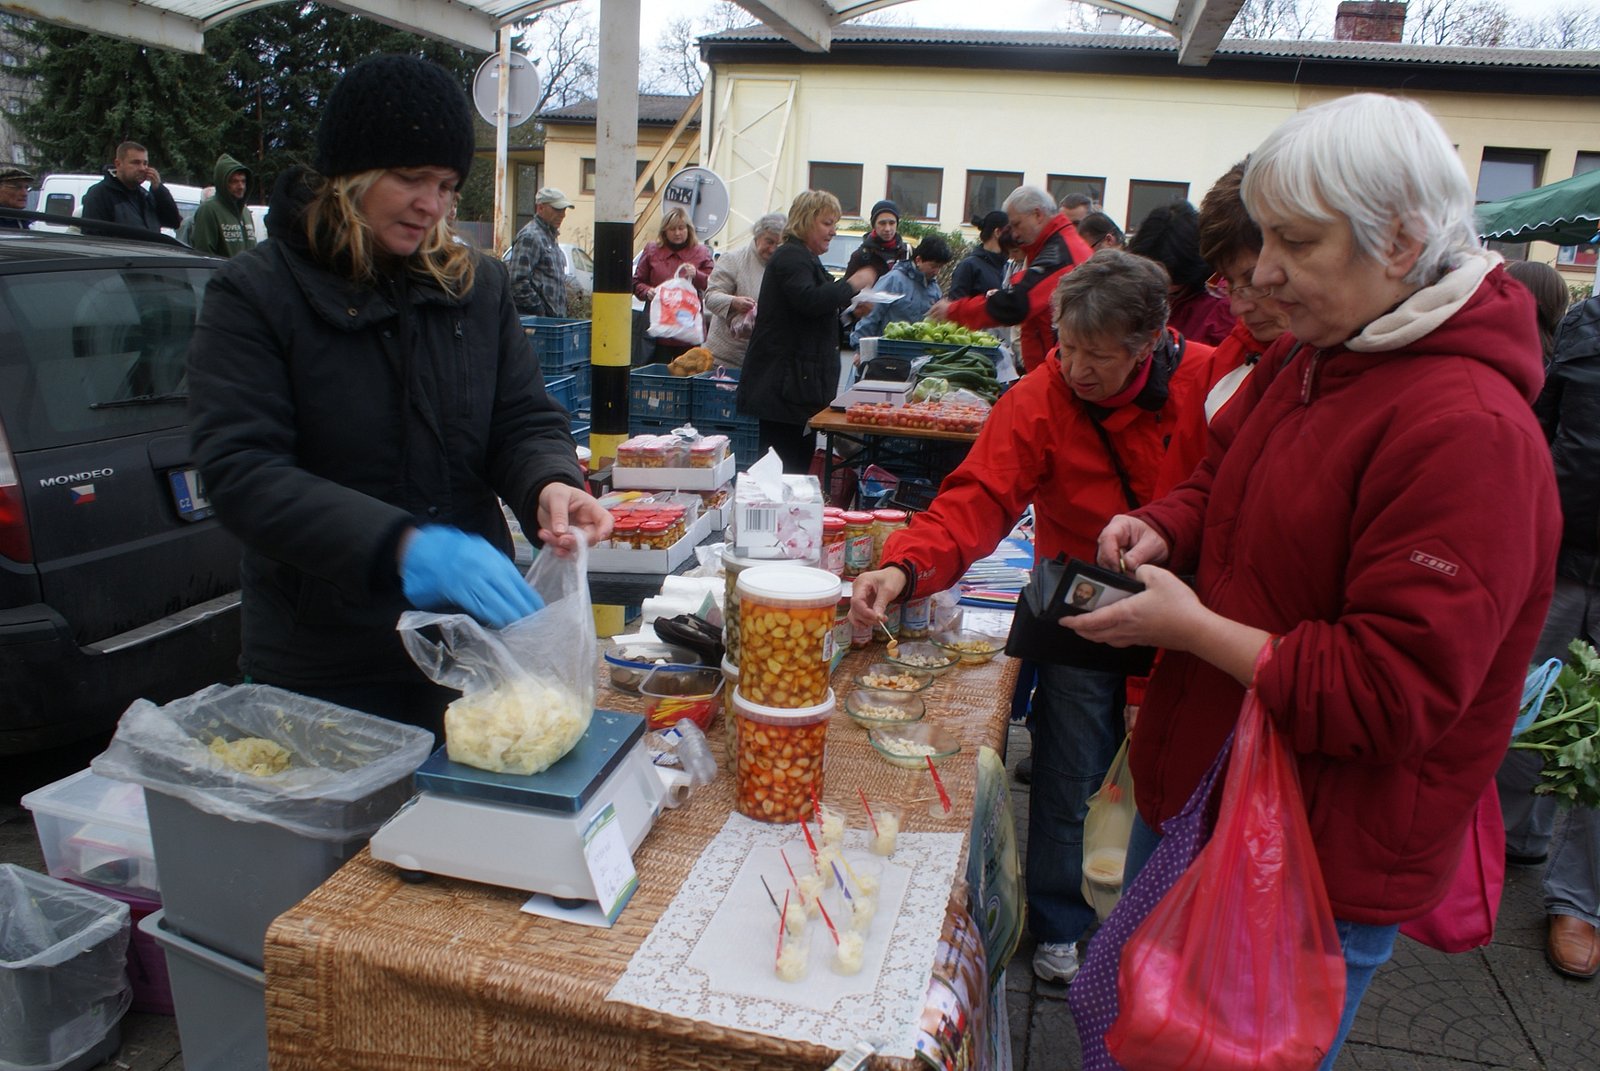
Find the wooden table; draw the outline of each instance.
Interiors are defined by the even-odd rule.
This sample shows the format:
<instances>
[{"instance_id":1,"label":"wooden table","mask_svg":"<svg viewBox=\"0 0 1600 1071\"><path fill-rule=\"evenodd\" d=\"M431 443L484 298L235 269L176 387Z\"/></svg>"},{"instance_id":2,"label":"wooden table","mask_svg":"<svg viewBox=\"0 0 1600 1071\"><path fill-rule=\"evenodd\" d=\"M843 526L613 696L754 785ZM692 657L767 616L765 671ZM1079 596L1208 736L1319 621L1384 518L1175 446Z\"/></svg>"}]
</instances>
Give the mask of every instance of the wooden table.
<instances>
[{"instance_id":1,"label":"wooden table","mask_svg":"<svg viewBox=\"0 0 1600 1071\"><path fill-rule=\"evenodd\" d=\"M365 850L273 925L266 938L268 1040L273 1071L393 1071L404 1068L474 1071L481 1069L739 1069L779 1071L823 1068L837 1053L827 1048L678 1018L604 999L734 806L733 774L725 768L681 808L663 813L634 857L641 885L613 929L593 929L521 913L521 892L444 878L409 886ZM931 714L960 737L964 751L939 771L955 807L941 818L908 807L907 830L967 832L973 808L978 746L1002 749L1017 664L1002 654L985 666L958 667L942 676L924 693ZM840 798L855 786L899 773L879 759L841 707L828 728L828 800ZM839 693L882 649L876 646L849 654L833 676ZM608 688L603 673L597 706L638 711L639 701ZM720 716L709 735L720 766L725 755ZM923 1066L915 1060L877 1059L872 1065L912 1071Z\"/></svg>"},{"instance_id":2,"label":"wooden table","mask_svg":"<svg viewBox=\"0 0 1600 1071\"><path fill-rule=\"evenodd\" d=\"M828 407L809 419L808 427L824 436L824 467L822 482L825 492L831 492L834 472L839 467L834 463L835 441L840 440L860 446L861 454L850 463L874 464L884 460L886 443L891 440L934 442L959 444L963 453L978 438L978 433L850 423L844 413Z\"/></svg>"}]
</instances>

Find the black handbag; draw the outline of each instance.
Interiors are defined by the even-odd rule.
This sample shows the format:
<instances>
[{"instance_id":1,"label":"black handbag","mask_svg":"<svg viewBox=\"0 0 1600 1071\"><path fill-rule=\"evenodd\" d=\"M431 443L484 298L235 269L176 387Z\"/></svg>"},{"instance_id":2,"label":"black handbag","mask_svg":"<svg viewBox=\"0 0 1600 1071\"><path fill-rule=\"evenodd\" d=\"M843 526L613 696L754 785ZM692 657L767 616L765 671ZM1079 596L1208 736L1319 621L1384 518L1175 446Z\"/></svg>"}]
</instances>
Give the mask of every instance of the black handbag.
<instances>
[{"instance_id":1,"label":"black handbag","mask_svg":"<svg viewBox=\"0 0 1600 1071\"><path fill-rule=\"evenodd\" d=\"M878 356L867 361L862 366L860 379L890 382L909 382L911 378L911 363L908 358L899 356Z\"/></svg>"},{"instance_id":2,"label":"black handbag","mask_svg":"<svg viewBox=\"0 0 1600 1071\"><path fill-rule=\"evenodd\" d=\"M1145 646L1119 648L1088 640L1061 625L1047 610L1056 600L1060 586L1066 579L1067 563L1064 555L1054 560L1040 562L1019 597L1005 650L1008 655L1037 662L1135 676L1147 675L1153 664L1156 648Z\"/></svg>"}]
</instances>

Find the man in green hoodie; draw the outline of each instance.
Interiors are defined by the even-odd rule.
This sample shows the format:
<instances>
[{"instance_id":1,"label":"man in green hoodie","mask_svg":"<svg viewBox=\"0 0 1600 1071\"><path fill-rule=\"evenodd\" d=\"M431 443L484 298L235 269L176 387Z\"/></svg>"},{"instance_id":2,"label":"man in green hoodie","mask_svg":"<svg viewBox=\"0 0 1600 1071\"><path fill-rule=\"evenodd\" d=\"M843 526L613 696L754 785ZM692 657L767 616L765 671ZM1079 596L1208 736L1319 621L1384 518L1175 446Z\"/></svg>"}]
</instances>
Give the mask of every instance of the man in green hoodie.
<instances>
[{"instance_id":1,"label":"man in green hoodie","mask_svg":"<svg viewBox=\"0 0 1600 1071\"><path fill-rule=\"evenodd\" d=\"M253 219L244 202L251 172L231 155L223 154L217 161L214 171L215 195L200 205L193 218L190 244L196 250L222 257L231 257L253 248L257 240Z\"/></svg>"}]
</instances>

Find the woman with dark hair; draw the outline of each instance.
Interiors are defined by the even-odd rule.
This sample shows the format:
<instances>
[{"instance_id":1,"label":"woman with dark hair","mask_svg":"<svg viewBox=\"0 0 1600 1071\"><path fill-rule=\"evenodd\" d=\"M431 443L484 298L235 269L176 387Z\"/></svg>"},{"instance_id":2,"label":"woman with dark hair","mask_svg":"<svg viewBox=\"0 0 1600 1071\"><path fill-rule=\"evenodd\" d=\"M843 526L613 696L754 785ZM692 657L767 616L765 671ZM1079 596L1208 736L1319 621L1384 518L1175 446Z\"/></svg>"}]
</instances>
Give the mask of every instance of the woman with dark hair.
<instances>
[{"instance_id":1,"label":"woman with dark hair","mask_svg":"<svg viewBox=\"0 0 1600 1071\"><path fill-rule=\"evenodd\" d=\"M380 56L353 67L336 86L320 120L313 172L296 168L282 175L271 198L272 240L229 261L210 283L188 357L194 457L221 520L242 542L242 670L247 678L439 731L444 706L458 694L429 682L406 654L394 625L407 608L460 611L499 628L537 609L536 599L513 563L501 499L548 549L570 554L580 529L591 544L610 533L610 515L585 491L567 415L548 395L513 306L506 268L454 239L446 217L475 154L471 110L461 87L443 68L411 56Z\"/></svg>"},{"instance_id":2,"label":"woman with dark hair","mask_svg":"<svg viewBox=\"0 0 1600 1071\"><path fill-rule=\"evenodd\" d=\"M1001 235L1008 222L1005 212L997 210L972 220L972 225L978 228L978 244L972 247L957 265L952 274L948 297L954 300L987 293L1003 285L1006 258L1001 246Z\"/></svg>"},{"instance_id":3,"label":"woman with dark hair","mask_svg":"<svg viewBox=\"0 0 1600 1071\"><path fill-rule=\"evenodd\" d=\"M1125 235L1112 218L1102 211L1092 211L1076 224L1079 234L1092 251L1098 251L1103 248L1120 249L1126 245Z\"/></svg>"},{"instance_id":4,"label":"woman with dark hair","mask_svg":"<svg viewBox=\"0 0 1600 1071\"><path fill-rule=\"evenodd\" d=\"M1535 312L1543 351L1547 365L1553 354L1557 331L1572 302L1571 295L1564 280L1558 272L1547 264L1533 261L1516 261L1507 264L1506 273L1529 289L1535 300Z\"/></svg>"},{"instance_id":5,"label":"woman with dark hair","mask_svg":"<svg viewBox=\"0 0 1600 1071\"><path fill-rule=\"evenodd\" d=\"M1171 325L1186 337L1210 345L1219 343L1233 327L1234 319L1226 300L1206 292L1206 281L1211 272L1200 252L1198 239L1199 221L1195 208L1186 201L1156 207L1141 222L1127 248L1129 252L1155 260L1166 267L1170 279Z\"/></svg>"},{"instance_id":6,"label":"woman with dark hair","mask_svg":"<svg viewBox=\"0 0 1600 1071\"><path fill-rule=\"evenodd\" d=\"M663 215L656 240L647 244L635 267L632 281L635 297L647 303L652 301L659 286L672 278L683 277L692 281L698 293L704 296L714 264L710 250L698 241L694 226L687 213L681 208L673 208ZM656 339L651 357L654 362L668 362L692 347L685 343Z\"/></svg>"}]
</instances>

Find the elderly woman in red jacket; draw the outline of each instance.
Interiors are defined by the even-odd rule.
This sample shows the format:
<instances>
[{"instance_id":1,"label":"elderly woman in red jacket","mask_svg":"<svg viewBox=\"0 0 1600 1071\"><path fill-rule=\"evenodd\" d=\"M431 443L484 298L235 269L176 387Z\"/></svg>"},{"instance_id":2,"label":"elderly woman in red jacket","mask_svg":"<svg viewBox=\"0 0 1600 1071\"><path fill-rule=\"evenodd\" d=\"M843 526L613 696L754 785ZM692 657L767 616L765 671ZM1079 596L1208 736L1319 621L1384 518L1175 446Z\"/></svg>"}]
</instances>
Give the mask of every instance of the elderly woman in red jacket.
<instances>
[{"instance_id":1,"label":"elderly woman in red jacket","mask_svg":"<svg viewBox=\"0 0 1600 1071\"><path fill-rule=\"evenodd\" d=\"M1271 649L1254 683L1259 698L1295 753L1309 823L1348 967L1345 1018L1322 1067L1330 1068L1373 973L1390 956L1399 924L1431 911L1444 896L1475 808L1505 753L1528 662L1550 597L1559 515L1548 450L1530 408L1543 377L1530 297L1478 243L1473 228L1473 191L1450 139L1420 104L1383 95L1352 95L1305 111L1283 124L1250 158L1240 192L1265 242L1250 283L1271 289L1300 345L1276 344L1212 426L1208 454L1189 481L1145 508L1113 519L1098 540L1103 565L1123 557L1146 591L1062 624L1093 640L1165 647L1135 727L1131 755L1140 818L1128 856L1128 881L1153 847L1154 833L1183 806L1233 726L1259 653ZM1174 575L1193 572L1196 591Z\"/></svg>"},{"instance_id":2,"label":"elderly woman in red jacket","mask_svg":"<svg viewBox=\"0 0 1600 1071\"><path fill-rule=\"evenodd\" d=\"M647 244L635 267L632 281L635 297L647 303L653 300L659 285L681 274L692 281L697 291L703 298L714 265L710 250L698 241L693 224L683 209L673 208L663 216L657 240ZM692 347L685 343L657 339L652 359L657 362L669 361Z\"/></svg>"}]
</instances>

